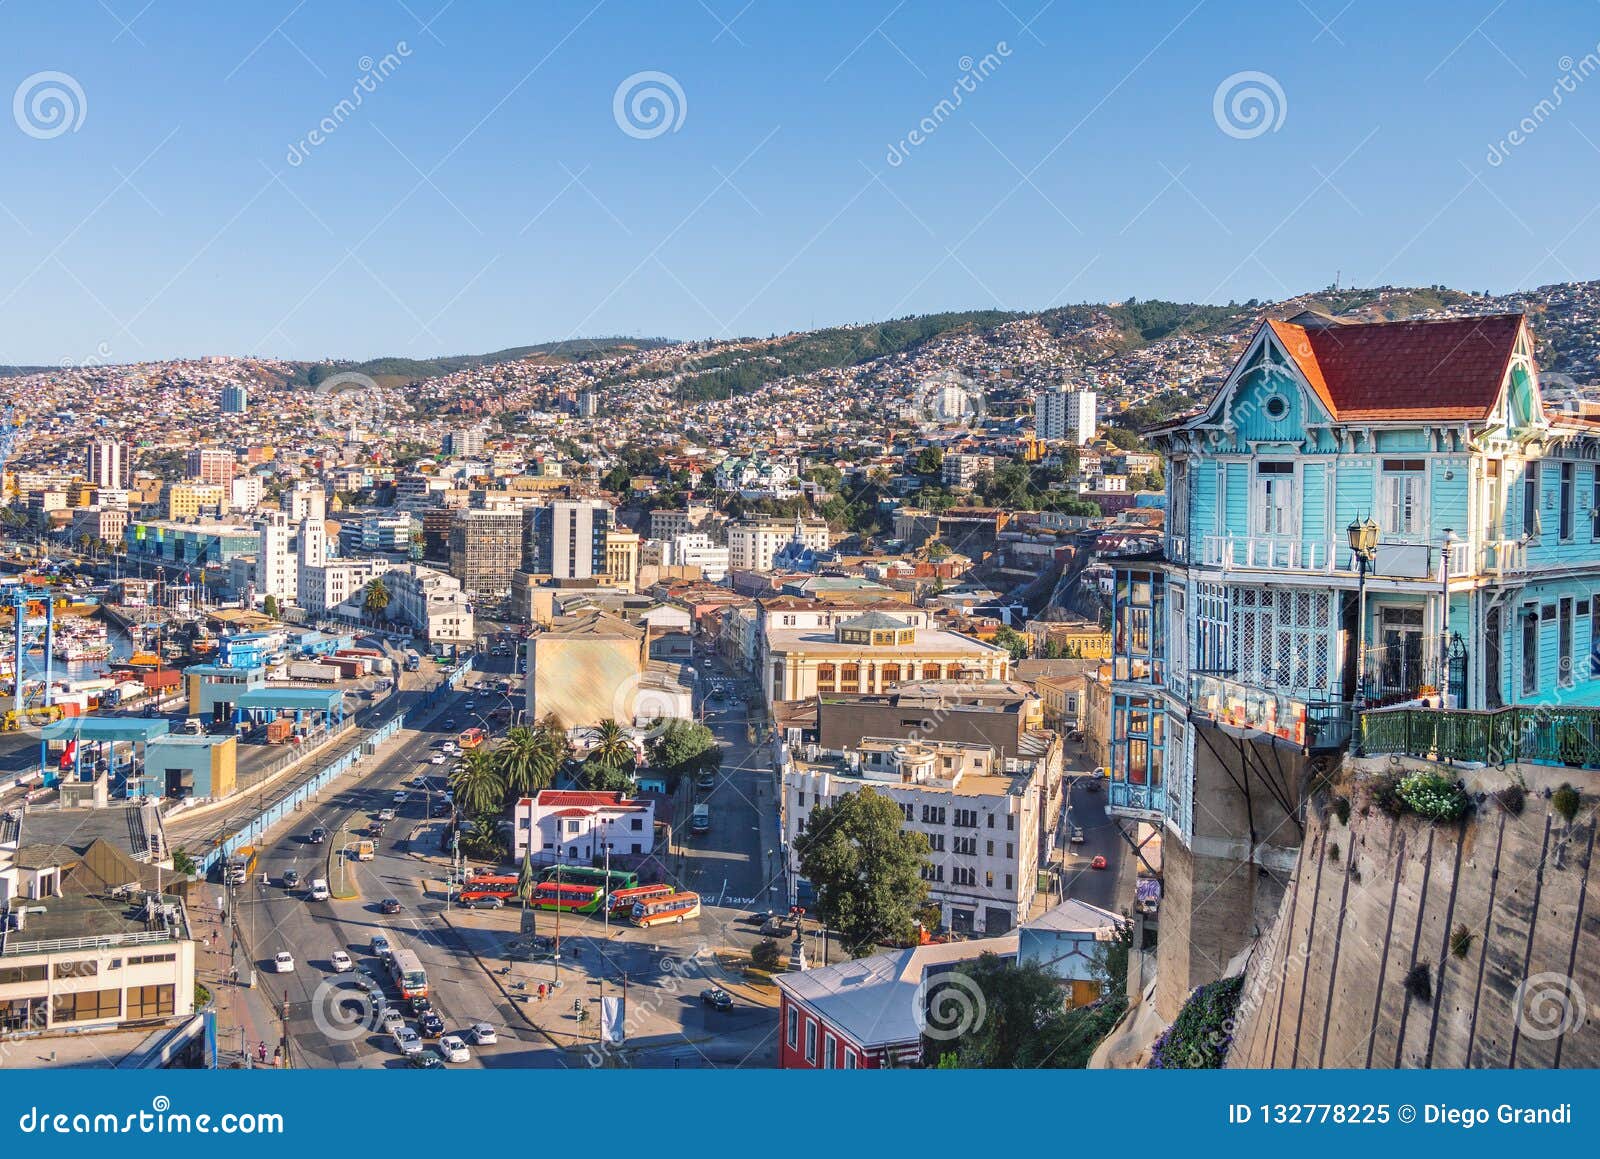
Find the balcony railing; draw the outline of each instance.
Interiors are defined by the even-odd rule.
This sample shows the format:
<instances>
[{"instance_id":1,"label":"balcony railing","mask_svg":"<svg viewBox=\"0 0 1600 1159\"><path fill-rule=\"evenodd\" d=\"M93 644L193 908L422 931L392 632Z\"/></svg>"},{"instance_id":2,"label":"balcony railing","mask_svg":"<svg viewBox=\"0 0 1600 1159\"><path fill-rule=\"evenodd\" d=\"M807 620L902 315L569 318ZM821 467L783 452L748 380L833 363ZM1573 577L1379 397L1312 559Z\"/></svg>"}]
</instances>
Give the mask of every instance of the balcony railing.
<instances>
[{"instance_id":1,"label":"balcony railing","mask_svg":"<svg viewBox=\"0 0 1600 1159\"><path fill-rule=\"evenodd\" d=\"M1600 709L1531 705L1487 711L1402 708L1363 711L1359 720L1360 750L1365 755L1395 754L1451 762L1498 764L1518 762L1552 764L1600 770Z\"/></svg>"},{"instance_id":2,"label":"balcony railing","mask_svg":"<svg viewBox=\"0 0 1600 1159\"><path fill-rule=\"evenodd\" d=\"M1482 546L1480 572L1500 577L1523 573L1527 568L1527 542L1521 539L1486 541ZM1452 574L1458 574L1456 562L1452 560Z\"/></svg>"},{"instance_id":3,"label":"balcony railing","mask_svg":"<svg viewBox=\"0 0 1600 1159\"><path fill-rule=\"evenodd\" d=\"M1131 783L1120 780L1111 780L1107 787L1108 805L1114 810L1146 814L1158 817L1163 813L1165 806L1165 791L1163 786Z\"/></svg>"},{"instance_id":4,"label":"balcony railing","mask_svg":"<svg viewBox=\"0 0 1600 1159\"><path fill-rule=\"evenodd\" d=\"M1204 537L1201 560L1205 566L1214 567L1326 573L1336 570L1342 548L1335 541L1283 537L1247 536L1212 536Z\"/></svg>"}]
</instances>

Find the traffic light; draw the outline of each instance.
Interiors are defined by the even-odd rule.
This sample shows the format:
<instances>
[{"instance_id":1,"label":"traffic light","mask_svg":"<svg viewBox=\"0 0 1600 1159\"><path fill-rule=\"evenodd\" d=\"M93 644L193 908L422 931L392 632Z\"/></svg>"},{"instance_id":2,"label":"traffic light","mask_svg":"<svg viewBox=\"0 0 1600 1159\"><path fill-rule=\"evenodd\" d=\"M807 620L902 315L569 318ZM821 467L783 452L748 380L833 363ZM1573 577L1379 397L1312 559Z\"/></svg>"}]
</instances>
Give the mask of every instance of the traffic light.
<instances>
[{"instance_id":1,"label":"traffic light","mask_svg":"<svg viewBox=\"0 0 1600 1159\"><path fill-rule=\"evenodd\" d=\"M573 1009L574 1013L582 1013L583 1005L581 998L575 998L573 1001Z\"/></svg>"}]
</instances>

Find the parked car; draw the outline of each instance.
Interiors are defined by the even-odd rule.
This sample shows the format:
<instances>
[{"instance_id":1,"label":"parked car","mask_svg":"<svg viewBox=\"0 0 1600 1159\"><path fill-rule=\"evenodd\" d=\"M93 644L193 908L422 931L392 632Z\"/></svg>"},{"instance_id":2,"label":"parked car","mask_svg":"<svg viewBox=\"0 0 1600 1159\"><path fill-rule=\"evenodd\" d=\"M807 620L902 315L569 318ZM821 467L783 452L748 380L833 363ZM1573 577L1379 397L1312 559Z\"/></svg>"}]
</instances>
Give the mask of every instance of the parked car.
<instances>
[{"instance_id":1,"label":"parked car","mask_svg":"<svg viewBox=\"0 0 1600 1159\"><path fill-rule=\"evenodd\" d=\"M464 1040L459 1035L445 1035L439 1041L438 1048L445 1060L451 1063L466 1063L470 1061L470 1052Z\"/></svg>"},{"instance_id":2,"label":"parked car","mask_svg":"<svg viewBox=\"0 0 1600 1159\"><path fill-rule=\"evenodd\" d=\"M715 987L702 990L700 996L702 1003L719 1011L726 1011L732 1008L733 1004L732 996L726 991L719 987Z\"/></svg>"},{"instance_id":3,"label":"parked car","mask_svg":"<svg viewBox=\"0 0 1600 1159\"><path fill-rule=\"evenodd\" d=\"M465 908L474 909L498 909L504 906L504 900L497 896L482 896L468 899L461 903Z\"/></svg>"},{"instance_id":4,"label":"parked car","mask_svg":"<svg viewBox=\"0 0 1600 1159\"><path fill-rule=\"evenodd\" d=\"M392 954L392 947L387 937L381 934L375 934L371 940L371 952L381 959L386 959Z\"/></svg>"},{"instance_id":5,"label":"parked car","mask_svg":"<svg viewBox=\"0 0 1600 1159\"><path fill-rule=\"evenodd\" d=\"M421 1038L416 1031L402 1024L392 1032L396 1045L403 1055L414 1056L422 1052L423 1046Z\"/></svg>"},{"instance_id":6,"label":"parked car","mask_svg":"<svg viewBox=\"0 0 1600 1159\"><path fill-rule=\"evenodd\" d=\"M497 1033L493 1026L485 1022L477 1022L468 1030L474 1045L491 1045L497 1043Z\"/></svg>"},{"instance_id":7,"label":"parked car","mask_svg":"<svg viewBox=\"0 0 1600 1159\"><path fill-rule=\"evenodd\" d=\"M354 970L354 963L349 954L343 950L334 950L330 955L330 965L333 972L338 973L350 972Z\"/></svg>"},{"instance_id":8,"label":"parked car","mask_svg":"<svg viewBox=\"0 0 1600 1159\"><path fill-rule=\"evenodd\" d=\"M281 974L295 972L295 962L293 957L288 951L279 951L274 958L274 971Z\"/></svg>"},{"instance_id":9,"label":"parked car","mask_svg":"<svg viewBox=\"0 0 1600 1159\"><path fill-rule=\"evenodd\" d=\"M392 915L399 914L403 908L401 903L398 899L390 897L391 898L385 898L379 903L380 912L386 915Z\"/></svg>"},{"instance_id":10,"label":"parked car","mask_svg":"<svg viewBox=\"0 0 1600 1159\"><path fill-rule=\"evenodd\" d=\"M709 770L701 772L697 775L695 783L697 788L706 789L714 788L716 783L715 773Z\"/></svg>"}]
</instances>

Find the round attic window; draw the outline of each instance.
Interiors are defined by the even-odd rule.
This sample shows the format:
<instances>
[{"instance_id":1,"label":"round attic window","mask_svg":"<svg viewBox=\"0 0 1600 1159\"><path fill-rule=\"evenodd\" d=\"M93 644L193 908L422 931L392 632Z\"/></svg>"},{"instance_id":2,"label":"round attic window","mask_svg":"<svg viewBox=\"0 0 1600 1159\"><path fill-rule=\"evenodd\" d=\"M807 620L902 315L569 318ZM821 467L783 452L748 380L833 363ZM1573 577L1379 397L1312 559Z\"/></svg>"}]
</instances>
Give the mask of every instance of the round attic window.
<instances>
[{"instance_id":1,"label":"round attic window","mask_svg":"<svg viewBox=\"0 0 1600 1159\"><path fill-rule=\"evenodd\" d=\"M1281 394L1274 394L1265 401L1264 408L1266 415L1273 420L1281 420L1287 415L1289 408L1287 400Z\"/></svg>"}]
</instances>

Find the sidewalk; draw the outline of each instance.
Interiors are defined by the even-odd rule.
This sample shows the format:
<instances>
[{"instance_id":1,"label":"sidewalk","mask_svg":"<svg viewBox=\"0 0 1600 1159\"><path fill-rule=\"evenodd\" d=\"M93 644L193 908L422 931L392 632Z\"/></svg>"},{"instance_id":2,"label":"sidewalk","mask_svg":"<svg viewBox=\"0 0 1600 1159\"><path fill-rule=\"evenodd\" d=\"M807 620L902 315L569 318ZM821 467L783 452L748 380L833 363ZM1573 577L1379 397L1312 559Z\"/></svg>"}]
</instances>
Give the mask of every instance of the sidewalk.
<instances>
[{"instance_id":1,"label":"sidewalk","mask_svg":"<svg viewBox=\"0 0 1600 1159\"><path fill-rule=\"evenodd\" d=\"M247 987L251 964L248 950L241 942L235 955L231 948L232 930L217 906L217 890L206 886L186 907L194 938L196 981L211 991L213 1007L217 1011L218 1067L229 1068L242 1063L252 1068L258 1067L256 1044L266 1041L269 1055L280 1039L280 1026L260 993ZM238 983L233 982L232 969L238 963Z\"/></svg>"}]
</instances>

